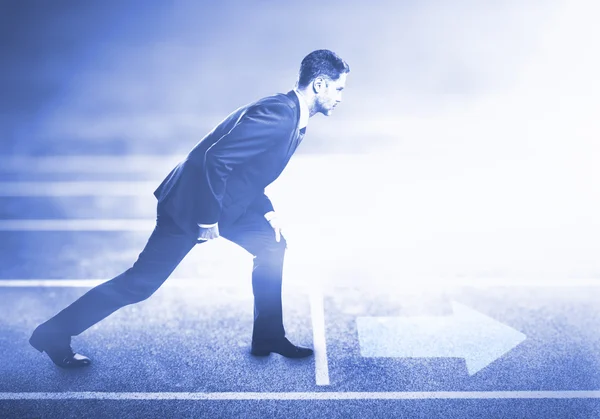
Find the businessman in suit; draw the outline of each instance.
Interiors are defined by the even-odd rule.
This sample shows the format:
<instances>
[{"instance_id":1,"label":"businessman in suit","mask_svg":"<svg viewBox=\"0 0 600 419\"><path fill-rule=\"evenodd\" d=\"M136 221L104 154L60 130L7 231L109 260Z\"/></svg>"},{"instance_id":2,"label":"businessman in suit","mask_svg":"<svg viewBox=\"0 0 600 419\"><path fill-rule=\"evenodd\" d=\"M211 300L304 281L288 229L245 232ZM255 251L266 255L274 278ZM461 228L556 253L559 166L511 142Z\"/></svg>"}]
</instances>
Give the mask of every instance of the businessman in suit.
<instances>
[{"instance_id":1,"label":"businessman in suit","mask_svg":"<svg viewBox=\"0 0 600 419\"><path fill-rule=\"evenodd\" d=\"M90 365L90 359L71 350L71 337L78 335L120 308L147 299L160 287L190 250L197 244L223 237L237 244L253 255L252 285L254 297L254 321L250 354L261 356L277 353L290 358L303 358L313 354L312 349L295 346L286 338L282 316L282 274L286 242L271 201L265 194L265 188L280 175L303 138L309 118L318 113L329 115L341 100L350 66L336 54L328 50L316 50L307 55L301 62L297 84L291 91L266 97L235 110L202 139L167 176L154 193L158 201L156 225L145 247L132 267L118 276L95 287L50 319L37 327L30 338L30 344L41 352L45 352L56 365L66 368L75 368Z\"/></svg>"}]
</instances>

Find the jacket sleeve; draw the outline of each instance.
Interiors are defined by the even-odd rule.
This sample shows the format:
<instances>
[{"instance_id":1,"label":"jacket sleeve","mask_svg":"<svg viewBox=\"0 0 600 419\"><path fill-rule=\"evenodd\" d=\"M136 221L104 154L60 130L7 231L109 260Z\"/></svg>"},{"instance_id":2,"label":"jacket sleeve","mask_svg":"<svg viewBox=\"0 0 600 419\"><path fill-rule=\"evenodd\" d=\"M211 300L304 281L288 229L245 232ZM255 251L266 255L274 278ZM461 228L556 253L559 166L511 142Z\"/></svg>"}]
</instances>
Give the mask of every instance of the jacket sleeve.
<instances>
[{"instance_id":1,"label":"jacket sleeve","mask_svg":"<svg viewBox=\"0 0 600 419\"><path fill-rule=\"evenodd\" d=\"M294 129L294 116L293 111L288 105L280 103L266 105L258 104L250 107L231 130L217 141L206 151L204 165L206 178L209 188L208 206L214 209L212 218L202 221L207 224L218 222L222 208L222 202L226 188L228 178L233 171L247 163L256 157L268 151L279 141L283 141L290 136Z\"/></svg>"}]
</instances>

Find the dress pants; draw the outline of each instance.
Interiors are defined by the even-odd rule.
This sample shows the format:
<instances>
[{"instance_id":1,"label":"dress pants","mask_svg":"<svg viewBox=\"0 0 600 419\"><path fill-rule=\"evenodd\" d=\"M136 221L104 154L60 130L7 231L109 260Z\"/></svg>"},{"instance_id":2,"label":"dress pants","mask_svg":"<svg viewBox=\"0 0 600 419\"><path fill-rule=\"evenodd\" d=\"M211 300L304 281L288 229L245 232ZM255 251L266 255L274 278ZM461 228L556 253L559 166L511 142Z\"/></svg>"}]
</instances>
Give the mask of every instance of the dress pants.
<instances>
[{"instance_id":1,"label":"dress pants","mask_svg":"<svg viewBox=\"0 0 600 419\"><path fill-rule=\"evenodd\" d=\"M120 308L147 299L161 286L182 260L197 243L204 243L178 227L176 223L167 215L159 212L156 225L145 247L132 267L116 277L93 288L44 324L48 331L63 335L73 336L78 335ZM284 237L276 243L274 231L263 215L250 209L232 223L219 226L221 236L239 245L253 255L252 285L254 297L254 324L252 338L252 343L261 343L285 337L282 316L282 283L283 263L286 244Z\"/></svg>"}]
</instances>

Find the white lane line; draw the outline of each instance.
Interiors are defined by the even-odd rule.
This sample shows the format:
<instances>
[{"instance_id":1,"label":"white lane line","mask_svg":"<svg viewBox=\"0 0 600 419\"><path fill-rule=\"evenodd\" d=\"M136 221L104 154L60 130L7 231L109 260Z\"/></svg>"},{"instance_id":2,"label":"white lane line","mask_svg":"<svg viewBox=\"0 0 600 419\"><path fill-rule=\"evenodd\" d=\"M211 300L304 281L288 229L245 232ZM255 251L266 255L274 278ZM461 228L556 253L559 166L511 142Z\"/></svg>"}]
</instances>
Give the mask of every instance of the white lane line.
<instances>
[{"instance_id":1,"label":"white lane line","mask_svg":"<svg viewBox=\"0 0 600 419\"><path fill-rule=\"evenodd\" d=\"M155 220L147 219L30 219L15 219L13 220L0 220L0 231L125 231L151 231L155 224Z\"/></svg>"},{"instance_id":2,"label":"white lane line","mask_svg":"<svg viewBox=\"0 0 600 419\"><path fill-rule=\"evenodd\" d=\"M589 279L553 281L544 282L540 281L515 281L509 279L505 281L498 280L488 283L483 280L475 280L468 282L464 280L456 281L444 281L445 287L472 287L481 288L504 287L532 288L561 287L600 287L600 279ZM0 280L0 287L94 287L107 279L31 279L15 278ZM322 293L320 298L311 292L310 298L311 312L314 330L315 320L319 315L317 309L321 310L321 318L324 322ZM205 282L197 278L171 279L162 286L204 286ZM286 287L296 287L312 291L312 285L303 285L295 281L287 282ZM341 283L338 287L331 286L327 293L358 285L354 283L350 286ZM369 285L398 285L393 281L385 282L380 280L375 282L369 280ZM433 282L421 281L418 286L424 289L431 289ZM413 284L410 289L415 289Z\"/></svg>"},{"instance_id":3,"label":"white lane line","mask_svg":"<svg viewBox=\"0 0 600 419\"><path fill-rule=\"evenodd\" d=\"M80 288L78 287L89 288L94 287L110 279L109 277L104 279L34 279L30 280L22 279L8 279L0 280L0 287L13 288L42 288L59 287ZM191 278L189 279L171 279L166 281L161 287L208 287L209 285L204 280Z\"/></svg>"},{"instance_id":4,"label":"white lane line","mask_svg":"<svg viewBox=\"0 0 600 419\"><path fill-rule=\"evenodd\" d=\"M0 289L5 288L23 288L28 289L43 288L83 288L90 289L111 279L109 278L101 279L34 279L30 280L22 279L8 279L0 280ZM208 281L203 278L169 278L160 288L183 288L189 290L197 289L195 290L222 289L231 289L232 292L241 292L251 296L251 292L250 285L236 280L226 280L220 281L216 286L214 282ZM302 283L288 282L283 292L284 295L301 293L306 295L309 291L306 285Z\"/></svg>"},{"instance_id":5,"label":"white lane line","mask_svg":"<svg viewBox=\"0 0 600 419\"><path fill-rule=\"evenodd\" d=\"M424 392L280 392L146 392L0 392L0 400L402 400L445 399L600 399L600 390L592 390L590 391L448 391Z\"/></svg>"},{"instance_id":6,"label":"white lane line","mask_svg":"<svg viewBox=\"0 0 600 419\"><path fill-rule=\"evenodd\" d=\"M313 285L310 295L311 316L312 320L313 339L315 362L316 384L320 386L330 385L329 376L325 329L324 309L323 300L323 295L318 285Z\"/></svg>"},{"instance_id":7,"label":"white lane line","mask_svg":"<svg viewBox=\"0 0 600 419\"><path fill-rule=\"evenodd\" d=\"M50 288L54 287L75 288L89 288L94 287L110 279L109 277L102 279L33 279L29 280L25 279L4 279L0 280L0 288ZM170 278L160 287L208 288L231 287L238 289L245 289L248 285L237 280L225 281L220 281L216 286L214 282L207 281L202 278ZM306 285L301 283L290 282L286 284L284 293L288 292L293 289L294 292L301 291L308 291Z\"/></svg>"},{"instance_id":8,"label":"white lane line","mask_svg":"<svg viewBox=\"0 0 600 419\"><path fill-rule=\"evenodd\" d=\"M78 156L51 156L41 157L13 156L0 160L0 171L9 172L50 173L67 173L71 172L82 173L113 173L150 172L173 166L183 159L186 155L127 155L123 156L97 155L80 155Z\"/></svg>"},{"instance_id":9,"label":"white lane line","mask_svg":"<svg viewBox=\"0 0 600 419\"><path fill-rule=\"evenodd\" d=\"M497 278L491 279L474 277L470 278L445 279L443 278L425 278L417 276L411 277L404 274L400 274L411 280L402 282L393 277L380 279L369 279L369 285L375 285L388 286L393 285L395 289L399 290L408 289L406 290L431 289L441 289L463 287L486 288L497 288L501 287L520 288L559 288L582 287L600 287L600 278L555 278L541 279L519 278L514 277L506 278ZM327 290L332 291L340 287L347 287L347 284L335 285L337 284L331 283Z\"/></svg>"},{"instance_id":10,"label":"white lane line","mask_svg":"<svg viewBox=\"0 0 600 419\"><path fill-rule=\"evenodd\" d=\"M24 197L49 196L53 197L80 196L152 196L155 189L159 186L161 179L157 178L157 181L62 181L58 182L54 181L43 182L21 181L17 182L13 181L4 181L0 182L0 197Z\"/></svg>"},{"instance_id":11,"label":"white lane line","mask_svg":"<svg viewBox=\"0 0 600 419\"><path fill-rule=\"evenodd\" d=\"M102 280L98 279L91 279L81 280L73 279L69 280L65 279L39 279L35 280L17 279L7 279L3 280L0 280L0 287L9 288L33 288L38 287L42 288L51 287L71 287L75 288L80 287L94 287L106 281L106 279ZM168 281L163 285L163 286L167 285Z\"/></svg>"},{"instance_id":12,"label":"white lane line","mask_svg":"<svg viewBox=\"0 0 600 419\"><path fill-rule=\"evenodd\" d=\"M177 164L186 158L186 154L152 155L141 155L82 155L62 156L58 155L38 157L26 156L9 156L0 160L0 172L56 173L148 173L169 171ZM311 154L298 154L294 160L309 161L313 164L321 164L330 168L332 155L328 154L315 155ZM337 163L346 162L353 165L356 161L365 160L365 155L353 153L344 154L336 153L334 157Z\"/></svg>"}]
</instances>

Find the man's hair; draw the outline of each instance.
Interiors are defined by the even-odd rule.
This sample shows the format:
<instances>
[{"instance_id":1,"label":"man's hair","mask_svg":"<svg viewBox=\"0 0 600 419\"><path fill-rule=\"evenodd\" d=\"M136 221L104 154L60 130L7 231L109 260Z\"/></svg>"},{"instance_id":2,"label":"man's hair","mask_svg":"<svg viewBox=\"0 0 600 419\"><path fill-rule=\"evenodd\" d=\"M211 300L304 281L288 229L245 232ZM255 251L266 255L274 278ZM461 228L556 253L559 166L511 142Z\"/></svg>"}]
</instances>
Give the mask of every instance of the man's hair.
<instances>
[{"instance_id":1,"label":"man's hair","mask_svg":"<svg viewBox=\"0 0 600 419\"><path fill-rule=\"evenodd\" d=\"M329 50L322 49L314 51L309 54L302 60L299 73L298 84L299 89L307 86L311 81L320 76L324 76L333 80L337 80L341 74L350 72L348 64L335 53Z\"/></svg>"}]
</instances>

